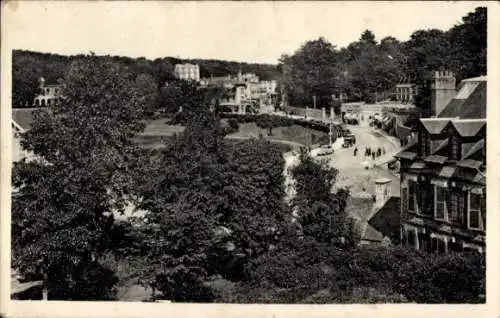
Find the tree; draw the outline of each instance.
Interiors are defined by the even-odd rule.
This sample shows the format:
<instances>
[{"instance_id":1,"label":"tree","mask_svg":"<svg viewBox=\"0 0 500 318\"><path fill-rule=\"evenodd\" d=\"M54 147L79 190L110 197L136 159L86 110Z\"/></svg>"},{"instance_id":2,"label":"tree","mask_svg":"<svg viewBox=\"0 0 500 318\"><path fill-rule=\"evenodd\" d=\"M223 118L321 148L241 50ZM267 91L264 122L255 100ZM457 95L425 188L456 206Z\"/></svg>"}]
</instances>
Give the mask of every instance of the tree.
<instances>
[{"instance_id":1,"label":"tree","mask_svg":"<svg viewBox=\"0 0 500 318\"><path fill-rule=\"evenodd\" d=\"M449 59L450 63L449 68L453 70L457 73L458 80L465 78L477 76L486 73L487 26L487 8L483 7L477 7L475 11L468 14L461 19L463 23L455 26L447 32L447 36L450 43Z\"/></svg>"},{"instance_id":2,"label":"tree","mask_svg":"<svg viewBox=\"0 0 500 318\"><path fill-rule=\"evenodd\" d=\"M340 82L340 62L336 54L336 50L334 46L324 38L319 38L318 40L308 41L298 50L291 56L284 55L280 60L283 72L283 84L288 95L288 100L290 104L302 107L313 105L313 98L316 98L316 107L330 107L331 95L339 90Z\"/></svg>"},{"instance_id":3,"label":"tree","mask_svg":"<svg viewBox=\"0 0 500 318\"><path fill-rule=\"evenodd\" d=\"M339 190L335 193L332 193L335 180L338 172L324 163L315 161L305 150L302 150L299 158L299 164L292 169L292 175L295 181L296 195L292 202L292 207L297 211L299 223L302 227L304 235L311 237L320 242L331 242L334 240L342 241L350 245L354 244L355 239L351 232L350 224L345 213L345 209L348 192L344 190Z\"/></svg>"},{"instance_id":4,"label":"tree","mask_svg":"<svg viewBox=\"0 0 500 318\"><path fill-rule=\"evenodd\" d=\"M146 115L151 116L158 107L158 89L157 85L152 77L153 76L143 73L136 77L135 82L135 88L139 91L139 95L143 97L145 100L140 102L145 105L144 107L144 111Z\"/></svg>"},{"instance_id":5,"label":"tree","mask_svg":"<svg viewBox=\"0 0 500 318\"><path fill-rule=\"evenodd\" d=\"M254 140L228 144L223 141L225 131L219 125L220 120L216 114L206 111L194 114L184 132L167 146L148 186L141 193L143 207L149 211L145 228L147 240L143 243L149 267L143 271L143 281L161 292L161 297L178 301L207 301L214 296L203 286L215 275L221 275L227 279L241 280L244 275L245 264L269 249L279 235L281 224L285 218L282 206L283 190L283 160L280 149L264 140Z\"/></svg>"},{"instance_id":6,"label":"tree","mask_svg":"<svg viewBox=\"0 0 500 318\"><path fill-rule=\"evenodd\" d=\"M122 67L109 59L91 55L80 58L72 63L63 81L62 96L57 104L39 112L35 116L32 129L22 135L21 145L39 158L30 162L24 161L15 164L13 172L13 185L20 190L13 200L12 218L13 264L22 274L44 279L44 297L59 297L61 288L72 288L79 296L73 294L71 298L88 299L106 298L105 292L110 292L108 285L97 293L77 286L90 286L84 280L97 275L94 271L98 258L105 250L109 239L108 234L113 222L113 211L121 211L126 203L126 194L130 182L128 171L135 156L135 145L131 138L145 127L141 121L145 98L135 89L134 77Z\"/></svg>"},{"instance_id":7,"label":"tree","mask_svg":"<svg viewBox=\"0 0 500 318\"><path fill-rule=\"evenodd\" d=\"M485 294L485 256L476 252L474 253L463 253L457 254L453 253L446 255L428 255L422 254L409 258L404 262L396 263L398 264L394 270L395 276L394 288L406 296L409 301L420 303L483 303Z\"/></svg>"},{"instance_id":8,"label":"tree","mask_svg":"<svg viewBox=\"0 0 500 318\"><path fill-rule=\"evenodd\" d=\"M28 107L32 106L34 99L39 91L39 78L42 76L41 71L41 63L31 56L24 56L18 57L15 51L13 57L13 63L12 68L13 72L12 76L13 80L12 87L12 107Z\"/></svg>"}]
</instances>

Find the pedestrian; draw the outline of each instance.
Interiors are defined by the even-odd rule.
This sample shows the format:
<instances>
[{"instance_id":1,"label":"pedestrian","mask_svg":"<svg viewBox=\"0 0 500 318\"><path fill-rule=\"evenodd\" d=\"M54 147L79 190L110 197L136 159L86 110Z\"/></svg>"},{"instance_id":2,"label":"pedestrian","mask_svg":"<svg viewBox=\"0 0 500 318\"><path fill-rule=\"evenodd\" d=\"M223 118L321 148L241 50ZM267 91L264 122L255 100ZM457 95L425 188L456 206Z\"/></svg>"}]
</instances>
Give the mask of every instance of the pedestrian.
<instances>
[{"instance_id":1,"label":"pedestrian","mask_svg":"<svg viewBox=\"0 0 500 318\"><path fill-rule=\"evenodd\" d=\"M375 160L375 152L373 152L372 155L372 160Z\"/></svg>"},{"instance_id":2,"label":"pedestrian","mask_svg":"<svg viewBox=\"0 0 500 318\"><path fill-rule=\"evenodd\" d=\"M357 150L358 151L357 147L355 147L354 152L354 156L358 155L357 154Z\"/></svg>"},{"instance_id":3,"label":"pedestrian","mask_svg":"<svg viewBox=\"0 0 500 318\"><path fill-rule=\"evenodd\" d=\"M385 147L383 147L382 150L383 155L387 154L386 153Z\"/></svg>"}]
</instances>

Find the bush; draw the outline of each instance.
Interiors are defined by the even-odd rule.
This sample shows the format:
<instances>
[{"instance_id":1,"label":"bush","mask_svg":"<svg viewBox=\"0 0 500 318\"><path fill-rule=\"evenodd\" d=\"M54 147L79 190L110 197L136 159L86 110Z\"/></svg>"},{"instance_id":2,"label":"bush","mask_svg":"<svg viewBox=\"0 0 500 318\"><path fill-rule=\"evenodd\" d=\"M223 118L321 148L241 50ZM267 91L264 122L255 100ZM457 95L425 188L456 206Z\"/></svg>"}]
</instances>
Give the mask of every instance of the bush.
<instances>
[{"instance_id":1,"label":"bush","mask_svg":"<svg viewBox=\"0 0 500 318\"><path fill-rule=\"evenodd\" d=\"M230 127L236 131L237 131L239 127L238 122L236 119L232 118L231 117L228 121L228 123L229 127Z\"/></svg>"},{"instance_id":2,"label":"bush","mask_svg":"<svg viewBox=\"0 0 500 318\"><path fill-rule=\"evenodd\" d=\"M115 286L118 282L118 278L111 269L105 267L97 262L91 262L87 263L83 263L76 268L71 269L70 265L58 268L54 268L49 274L52 278L49 282L53 282L49 287L49 299L54 300L114 300L116 292ZM61 268L68 269L68 272L61 272Z\"/></svg>"}]
</instances>

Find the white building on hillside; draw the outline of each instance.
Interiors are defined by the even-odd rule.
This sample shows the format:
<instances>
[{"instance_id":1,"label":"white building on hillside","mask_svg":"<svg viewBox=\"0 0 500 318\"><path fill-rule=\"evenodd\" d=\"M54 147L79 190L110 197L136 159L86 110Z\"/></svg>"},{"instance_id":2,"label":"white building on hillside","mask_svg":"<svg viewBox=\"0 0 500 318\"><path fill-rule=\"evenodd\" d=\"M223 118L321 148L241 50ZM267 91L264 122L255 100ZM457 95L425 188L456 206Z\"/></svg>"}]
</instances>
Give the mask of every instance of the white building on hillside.
<instances>
[{"instance_id":1,"label":"white building on hillside","mask_svg":"<svg viewBox=\"0 0 500 318\"><path fill-rule=\"evenodd\" d=\"M55 104L59 93L60 91L60 85L48 85L43 77L39 79L40 83L40 92L35 98L33 104L34 107L43 107L50 106Z\"/></svg>"},{"instance_id":2,"label":"white building on hillside","mask_svg":"<svg viewBox=\"0 0 500 318\"><path fill-rule=\"evenodd\" d=\"M187 64L176 64L175 66L174 73L177 78L183 80L190 80L198 82L200 81L200 70L199 65L195 64L185 63Z\"/></svg>"}]
</instances>

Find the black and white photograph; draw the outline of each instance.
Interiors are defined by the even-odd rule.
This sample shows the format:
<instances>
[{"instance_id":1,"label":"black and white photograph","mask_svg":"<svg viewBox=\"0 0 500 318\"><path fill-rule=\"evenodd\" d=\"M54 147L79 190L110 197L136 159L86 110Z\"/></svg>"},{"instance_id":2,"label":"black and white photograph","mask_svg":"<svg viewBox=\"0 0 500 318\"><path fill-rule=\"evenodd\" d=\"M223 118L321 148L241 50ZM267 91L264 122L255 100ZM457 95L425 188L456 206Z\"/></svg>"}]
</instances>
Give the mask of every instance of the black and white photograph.
<instances>
[{"instance_id":1,"label":"black and white photograph","mask_svg":"<svg viewBox=\"0 0 500 318\"><path fill-rule=\"evenodd\" d=\"M8 160L8 174L2 185L9 185L10 211L2 211L2 222L9 216L10 258L10 300L17 304L52 301L80 302L90 301L111 302L221 304L487 304L486 288L487 164L487 119L488 53L489 4L480 2L225 2L20 1L3 3L8 25L17 31L8 40L8 80L8 97L2 97L2 114L10 114L7 133L2 129L2 166Z\"/></svg>"}]
</instances>

